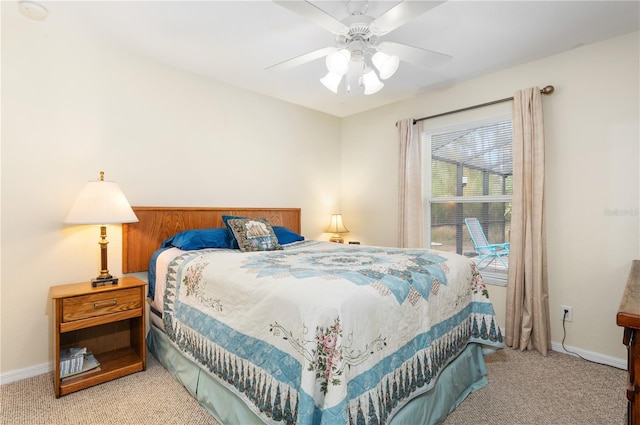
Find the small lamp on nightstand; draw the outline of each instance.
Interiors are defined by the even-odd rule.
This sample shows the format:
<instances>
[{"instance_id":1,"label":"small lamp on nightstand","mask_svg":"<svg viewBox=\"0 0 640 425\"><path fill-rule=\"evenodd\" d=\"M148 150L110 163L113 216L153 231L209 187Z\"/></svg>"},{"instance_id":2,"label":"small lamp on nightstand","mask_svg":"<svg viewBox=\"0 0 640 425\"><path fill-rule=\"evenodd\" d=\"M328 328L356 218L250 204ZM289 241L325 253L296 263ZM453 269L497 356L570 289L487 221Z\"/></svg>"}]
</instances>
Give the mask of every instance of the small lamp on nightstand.
<instances>
[{"instance_id":1,"label":"small lamp on nightstand","mask_svg":"<svg viewBox=\"0 0 640 425\"><path fill-rule=\"evenodd\" d=\"M101 268L99 276L91 281L93 286L118 283L118 279L110 275L107 266L107 254L106 225L138 222L137 218L125 196L116 183L104 180L104 172L100 171L100 180L88 182L81 191L64 222L68 224L100 224L100 239L99 243L101 255Z\"/></svg>"},{"instance_id":2,"label":"small lamp on nightstand","mask_svg":"<svg viewBox=\"0 0 640 425\"><path fill-rule=\"evenodd\" d=\"M341 214L333 214L331 218L330 226L324 231L327 233L333 233L333 235L330 239L331 242L344 243L344 239L342 238L341 234L350 232L343 224Z\"/></svg>"}]
</instances>

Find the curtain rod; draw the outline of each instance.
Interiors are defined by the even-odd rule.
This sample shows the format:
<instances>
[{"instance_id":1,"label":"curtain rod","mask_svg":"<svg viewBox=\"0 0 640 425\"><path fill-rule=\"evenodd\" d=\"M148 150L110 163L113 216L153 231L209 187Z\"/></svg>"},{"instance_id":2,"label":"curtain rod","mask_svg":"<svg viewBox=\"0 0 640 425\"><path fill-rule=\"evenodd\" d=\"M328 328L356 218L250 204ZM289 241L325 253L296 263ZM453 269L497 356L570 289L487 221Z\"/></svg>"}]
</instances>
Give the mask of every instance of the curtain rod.
<instances>
[{"instance_id":1,"label":"curtain rod","mask_svg":"<svg viewBox=\"0 0 640 425\"><path fill-rule=\"evenodd\" d=\"M438 114L417 119L414 119L413 125L418 122L430 119L470 110L501 103L514 100L513 96L508 98L505 98L472 106L459 109ZM544 95L551 95L554 91L554 87L550 85L546 85L543 89L540 89L540 93Z\"/></svg>"}]
</instances>

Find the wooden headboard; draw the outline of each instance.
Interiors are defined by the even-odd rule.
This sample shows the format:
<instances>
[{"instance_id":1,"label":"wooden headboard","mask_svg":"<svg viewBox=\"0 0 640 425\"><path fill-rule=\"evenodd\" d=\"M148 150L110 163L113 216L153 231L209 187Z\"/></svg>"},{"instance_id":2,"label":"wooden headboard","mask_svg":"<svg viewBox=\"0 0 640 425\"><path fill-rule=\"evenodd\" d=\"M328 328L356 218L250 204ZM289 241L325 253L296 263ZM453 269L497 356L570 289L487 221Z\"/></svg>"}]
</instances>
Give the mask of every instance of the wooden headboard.
<instances>
[{"instance_id":1,"label":"wooden headboard","mask_svg":"<svg viewBox=\"0 0 640 425\"><path fill-rule=\"evenodd\" d=\"M260 217L268 219L271 225L284 226L299 234L301 233L301 210L297 208L229 208L185 207L132 207L140 222L122 225L123 258L122 263L123 273L129 273L145 271L148 269L149 260L154 251L160 248L162 241L183 230L219 227L224 227L222 215L233 215L256 218Z\"/></svg>"}]
</instances>

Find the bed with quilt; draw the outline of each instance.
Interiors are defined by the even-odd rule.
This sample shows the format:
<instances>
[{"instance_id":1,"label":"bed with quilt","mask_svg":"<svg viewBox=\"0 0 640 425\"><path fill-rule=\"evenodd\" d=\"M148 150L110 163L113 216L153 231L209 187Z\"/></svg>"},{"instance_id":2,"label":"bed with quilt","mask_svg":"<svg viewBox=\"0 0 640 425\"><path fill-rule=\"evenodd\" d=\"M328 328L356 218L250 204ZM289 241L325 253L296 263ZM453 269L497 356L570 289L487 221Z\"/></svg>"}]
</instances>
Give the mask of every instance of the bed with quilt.
<instances>
[{"instance_id":1,"label":"bed with quilt","mask_svg":"<svg viewBox=\"0 0 640 425\"><path fill-rule=\"evenodd\" d=\"M150 330L147 343L151 352L222 424L424 424L441 422L468 394L487 385L483 351L502 347L502 338L485 285L473 261L453 253L424 249L407 249L351 245L305 240L299 233L299 217L292 222L262 210L218 210L211 227L188 225L164 239L149 257Z\"/></svg>"}]
</instances>

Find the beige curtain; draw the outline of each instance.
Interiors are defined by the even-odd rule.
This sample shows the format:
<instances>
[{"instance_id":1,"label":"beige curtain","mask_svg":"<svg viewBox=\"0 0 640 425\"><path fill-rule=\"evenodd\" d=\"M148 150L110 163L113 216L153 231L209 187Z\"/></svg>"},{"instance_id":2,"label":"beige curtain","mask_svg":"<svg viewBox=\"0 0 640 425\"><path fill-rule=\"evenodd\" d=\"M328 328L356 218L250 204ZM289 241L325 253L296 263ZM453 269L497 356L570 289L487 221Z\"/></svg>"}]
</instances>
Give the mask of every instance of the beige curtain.
<instances>
[{"instance_id":1,"label":"beige curtain","mask_svg":"<svg viewBox=\"0 0 640 425\"><path fill-rule=\"evenodd\" d=\"M544 210L544 178L545 156L541 94L538 86L514 93L513 110L513 189L507 297L505 342L508 346L522 350L536 350L546 356L551 346L546 255L546 244Z\"/></svg>"},{"instance_id":2,"label":"beige curtain","mask_svg":"<svg viewBox=\"0 0 640 425\"><path fill-rule=\"evenodd\" d=\"M413 124L414 119L407 119L397 122L399 141L399 208L398 242L400 247L411 248L418 248L423 247L423 218L422 195L422 166L421 162L422 156L421 141L422 123Z\"/></svg>"}]
</instances>

